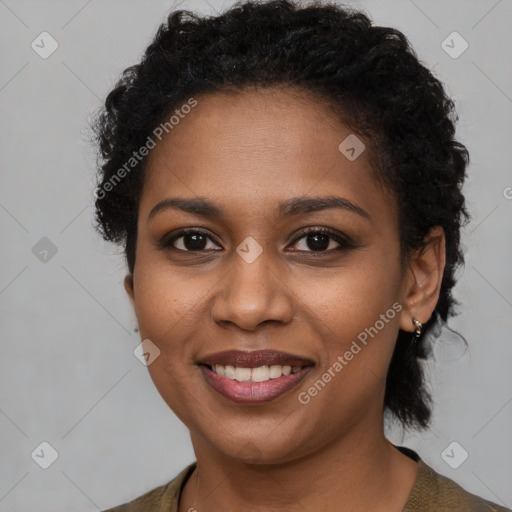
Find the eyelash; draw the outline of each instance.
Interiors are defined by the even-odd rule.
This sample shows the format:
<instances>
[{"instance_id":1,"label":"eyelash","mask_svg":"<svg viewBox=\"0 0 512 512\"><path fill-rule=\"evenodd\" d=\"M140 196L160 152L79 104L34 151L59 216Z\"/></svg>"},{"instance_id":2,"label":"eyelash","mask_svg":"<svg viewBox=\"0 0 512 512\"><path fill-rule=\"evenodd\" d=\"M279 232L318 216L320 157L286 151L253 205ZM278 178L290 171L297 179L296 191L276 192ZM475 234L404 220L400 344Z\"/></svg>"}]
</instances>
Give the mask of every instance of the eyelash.
<instances>
[{"instance_id":1,"label":"eyelash","mask_svg":"<svg viewBox=\"0 0 512 512\"><path fill-rule=\"evenodd\" d=\"M308 253L316 257L342 250L353 249L358 246L346 236L328 228L320 228L307 229L299 233L292 243L294 245L303 238L316 234L327 235L340 245L338 248L321 251L313 251L295 250L291 252ZM200 253L210 249L196 250L197 251L180 249L173 247L174 242L185 235L190 234L198 234L206 237L212 239L209 233L195 228L181 228L174 233L172 237L164 237L159 243L160 248L186 253Z\"/></svg>"}]
</instances>

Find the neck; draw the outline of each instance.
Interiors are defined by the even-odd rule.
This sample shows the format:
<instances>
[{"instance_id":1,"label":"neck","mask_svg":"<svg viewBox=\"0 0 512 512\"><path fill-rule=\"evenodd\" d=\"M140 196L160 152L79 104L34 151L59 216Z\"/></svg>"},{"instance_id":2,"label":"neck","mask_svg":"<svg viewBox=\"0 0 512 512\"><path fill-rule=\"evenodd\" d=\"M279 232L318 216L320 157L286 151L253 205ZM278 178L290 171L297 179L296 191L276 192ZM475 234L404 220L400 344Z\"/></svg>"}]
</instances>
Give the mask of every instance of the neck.
<instances>
[{"instance_id":1,"label":"neck","mask_svg":"<svg viewBox=\"0 0 512 512\"><path fill-rule=\"evenodd\" d=\"M187 483L180 499L180 512L194 509L199 512L250 510L256 512L320 510L338 510L349 511L378 510L384 512L400 512L405 505L417 475L417 464L397 450L383 435L370 435L368 430L362 428L335 440L310 454L288 462L276 464L247 464L226 456L216 450L199 436L191 436L197 459L197 469Z\"/></svg>"}]
</instances>

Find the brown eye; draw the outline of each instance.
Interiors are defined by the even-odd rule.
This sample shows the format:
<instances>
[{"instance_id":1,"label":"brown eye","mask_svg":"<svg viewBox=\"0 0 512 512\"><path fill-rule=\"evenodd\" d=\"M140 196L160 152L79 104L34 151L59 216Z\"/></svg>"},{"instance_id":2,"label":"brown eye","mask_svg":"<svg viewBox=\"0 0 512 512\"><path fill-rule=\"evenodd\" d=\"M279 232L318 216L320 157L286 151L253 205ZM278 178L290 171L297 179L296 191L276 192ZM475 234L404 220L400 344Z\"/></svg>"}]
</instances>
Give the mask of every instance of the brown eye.
<instances>
[{"instance_id":1,"label":"brown eye","mask_svg":"<svg viewBox=\"0 0 512 512\"><path fill-rule=\"evenodd\" d=\"M355 245L349 238L342 234L325 228L318 228L301 233L301 236L295 240L294 245L297 245L299 241L305 239L302 244L302 248L297 249L293 249L294 251L309 252L328 252L350 248L354 248Z\"/></svg>"},{"instance_id":2,"label":"brown eye","mask_svg":"<svg viewBox=\"0 0 512 512\"><path fill-rule=\"evenodd\" d=\"M215 249L217 246L215 244L208 246L208 242L211 241L211 237L205 232L193 229L187 230L182 229L177 232L171 237L167 236L159 245L163 248L186 252L196 252Z\"/></svg>"}]
</instances>

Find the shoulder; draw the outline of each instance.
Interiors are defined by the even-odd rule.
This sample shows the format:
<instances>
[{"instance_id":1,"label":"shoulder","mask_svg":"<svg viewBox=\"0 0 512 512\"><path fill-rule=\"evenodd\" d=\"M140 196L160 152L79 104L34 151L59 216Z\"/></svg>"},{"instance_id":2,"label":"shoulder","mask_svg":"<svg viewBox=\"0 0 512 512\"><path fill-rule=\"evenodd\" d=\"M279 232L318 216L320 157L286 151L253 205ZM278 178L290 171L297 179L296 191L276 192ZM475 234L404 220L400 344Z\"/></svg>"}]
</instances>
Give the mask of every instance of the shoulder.
<instances>
[{"instance_id":1,"label":"shoulder","mask_svg":"<svg viewBox=\"0 0 512 512\"><path fill-rule=\"evenodd\" d=\"M438 492L438 498L440 503L445 503L448 505L447 510L454 511L458 506L460 510L480 512L510 512L510 509L504 507L480 497L467 491L452 480L436 472L432 468L428 468L435 476Z\"/></svg>"},{"instance_id":2,"label":"shoulder","mask_svg":"<svg viewBox=\"0 0 512 512\"><path fill-rule=\"evenodd\" d=\"M511 509L506 508L469 492L452 480L438 473L419 458L418 463L418 475L405 509L403 512L427 512L431 511L440 512L511 512Z\"/></svg>"},{"instance_id":3,"label":"shoulder","mask_svg":"<svg viewBox=\"0 0 512 512\"><path fill-rule=\"evenodd\" d=\"M170 483L169 484L160 486L131 501L104 511L102 512L137 512L157 510L160 504L162 496Z\"/></svg>"},{"instance_id":4,"label":"shoulder","mask_svg":"<svg viewBox=\"0 0 512 512\"><path fill-rule=\"evenodd\" d=\"M196 462L188 466L172 480L166 484L159 486L140 496L130 501L102 512L172 512L177 511L177 505L180 492L185 482L195 468Z\"/></svg>"}]
</instances>

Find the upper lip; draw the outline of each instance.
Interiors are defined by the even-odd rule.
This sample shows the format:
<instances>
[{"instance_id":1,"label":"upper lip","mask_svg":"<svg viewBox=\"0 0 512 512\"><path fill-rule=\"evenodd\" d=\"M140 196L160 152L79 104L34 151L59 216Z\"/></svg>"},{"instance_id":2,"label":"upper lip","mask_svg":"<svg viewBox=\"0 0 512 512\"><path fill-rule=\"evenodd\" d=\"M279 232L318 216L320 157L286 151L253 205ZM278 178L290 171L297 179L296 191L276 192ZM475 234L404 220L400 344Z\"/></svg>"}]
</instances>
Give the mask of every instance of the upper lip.
<instances>
[{"instance_id":1,"label":"upper lip","mask_svg":"<svg viewBox=\"0 0 512 512\"><path fill-rule=\"evenodd\" d=\"M211 366L217 365L228 366L228 365L247 368L255 368L263 366L267 366L276 365L298 367L313 365L314 363L309 359L296 355L274 350L255 350L251 351L229 350L208 355L200 359L198 364L205 364Z\"/></svg>"}]
</instances>

